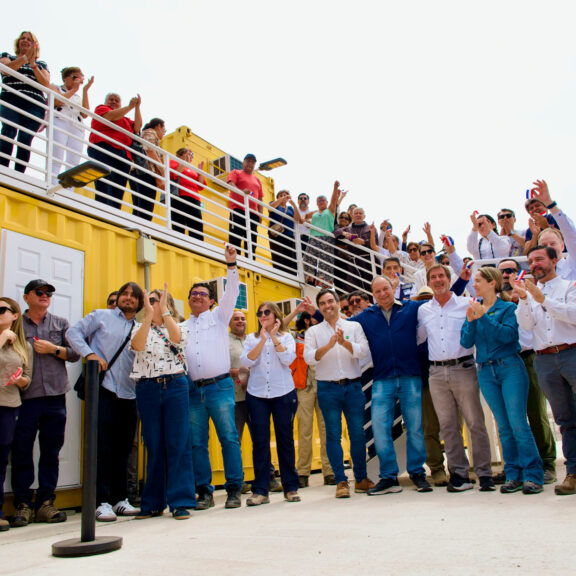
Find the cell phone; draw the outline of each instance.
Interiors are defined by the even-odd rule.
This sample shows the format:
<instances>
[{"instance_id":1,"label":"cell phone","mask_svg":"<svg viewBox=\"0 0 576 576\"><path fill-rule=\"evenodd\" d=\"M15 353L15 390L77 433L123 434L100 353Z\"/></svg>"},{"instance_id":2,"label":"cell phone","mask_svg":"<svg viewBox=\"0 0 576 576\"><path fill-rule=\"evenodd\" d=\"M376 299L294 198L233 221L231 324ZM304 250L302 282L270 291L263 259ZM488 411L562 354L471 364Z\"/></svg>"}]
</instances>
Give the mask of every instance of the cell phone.
<instances>
[{"instance_id":1,"label":"cell phone","mask_svg":"<svg viewBox=\"0 0 576 576\"><path fill-rule=\"evenodd\" d=\"M23 372L23 370L21 367L17 369L17 370L10 378L8 384L7 382L7 386L14 382L16 380L20 378Z\"/></svg>"}]
</instances>

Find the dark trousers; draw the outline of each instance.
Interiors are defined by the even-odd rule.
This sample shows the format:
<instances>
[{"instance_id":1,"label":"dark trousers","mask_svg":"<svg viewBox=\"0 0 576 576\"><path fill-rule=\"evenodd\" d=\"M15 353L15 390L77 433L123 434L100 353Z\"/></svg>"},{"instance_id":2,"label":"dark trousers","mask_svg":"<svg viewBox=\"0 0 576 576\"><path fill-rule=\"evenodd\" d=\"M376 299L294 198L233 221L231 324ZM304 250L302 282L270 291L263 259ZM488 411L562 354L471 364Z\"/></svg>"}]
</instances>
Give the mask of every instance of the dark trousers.
<instances>
[{"instance_id":1,"label":"dark trousers","mask_svg":"<svg viewBox=\"0 0 576 576\"><path fill-rule=\"evenodd\" d=\"M294 271L296 267L295 248L295 243L294 239L283 234L274 237L269 233L269 240L272 259L274 268L288 272Z\"/></svg>"},{"instance_id":2,"label":"dark trousers","mask_svg":"<svg viewBox=\"0 0 576 576\"><path fill-rule=\"evenodd\" d=\"M0 518L3 518L4 486L10 450L13 440L19 408L0 406Z\"/></svg>"},{"instance_id":3,"label":"dark trousers","mask_svg":"<svg viewBox=\"0 0 576 576\"><path fill-rule=\"evenodd\" d=\"M172 212L171 212L172 226L173 230L180 232L185 235L187 228L189 236L198 240L203 241L203 228L201 208L201 201L190 196L179 197L172 194L171 199Z\"/></svg>"},{"instance_id":4,"label":"dark trousers","mask_svg":"<svg viewBox=\"0 0 576 576\"><path fill-rule=\"evenodd\" d=\"M371 289L371 282L373 278L371 263L368 255L364 256L357 255L353 256L348 265L349 269L348 282L351 287L350 290L355 289L359 289L364 291L370 293Z\"/></svg>"},{"instance_id":5,"label":"dark trousers","mask_svg":"<svg viewBox=\"0 0 576 576\"><path fill-rule=\"evenodd\" d=\"M23 503L33 507L33 491L31 487L34 482L35 476L33 454L34 445L37 434L39 439L40 456L38 466L38 482L39 486L36 492L36 505L38 509L45 500L55 500L55 490L58 482L59 470L59 453L64 443L66 419L66 403L65 394L61 395L24 399L20 408L12 446L12 487L16 506Z\"/></svg>"},{"instance_id":6,"label":"dark trousers","mask_svg":"<svg viewBox=\"0 0 576 576\"><path fill-rule=\"evenodd\" d=\"M295 389L286 395L274 398L260 398L247 393L246 400L252 426L253 456L255 479L251 486L254 494L268 495L269 489L271 461L270 440L270 416L273 419L282 485L285 493L298 490L298 476L295 465L294 428L294 420L298 405L297 394Z\"/></svg>"},{"instance_id":7,"label":"dark trousers","mask_svg":"<svg viewBox=\"0 0 576 576\"><path fill-rule=\"evenodd\" d=\"M247 233L246 217L244 209L242 208L232 210L231 217L229 243L239 249L241 248L243 241L246 254L248 250L247 239ZM250 211L250 224L252 248L253 254L255 254L257 243L257 229L260 222L260 216L256 213Z\"/></svg>"},{"instance_id":8,"label":"dark trousers","mask_svg":"<svg viewBox=\"0 0 576 576\"><path fill-rule=\"evenodd\" d=\"M13 143L6 139L14 139L18 142L15 166L14 169L19 172L25 172L31 153L25 146L30 146L35 134L41 126L40 120L44 118L45 112L43 108L34 104L15 95L4 95L4 101L8 102L35 116L39 120L31 119L18 111L9 108L4 105L0 105L0 119L4 120L8 120L19 126L13 126L3 122L0 137L0 153L5 154L6 157L0 155L0 165L9 166L10 159L13 149ZM31 133L26 132L18 127L28 129Z\"/></svg>"},{"instance_id":9,"label":"dark trousers","mask_svg":"<svg viewBox=\"0 0 576 576\"><path fill-rule=\"evenodd\" d=\"M121 208L121 202L127 185L128 175L130 168L128 163L127 151L124 149L116 148L106 142L99 142L101 143L91 145L88 149L88 156L100 163L118 172L112 171L110 175L104 178L95 181L94 185L96 189L95 200L112 207L119 209Z\"/></svg>"},{"instance_id":10,"label":"dark trousers","mask_svg":"<svg viewBox=\"0 0 576 576\"><path fill-rule=\"evenodd\" d=\"M151 221L153 217L154 207L154 201L156 197L156 179L154 176L145 173L137 176L139 180L143 180L146 184L131 180L130 186L139 196L132 194L133 204L133 215L137 216L146 220Z\"/></svg>"},{"instance_id":11,"label":"dark trousers","mask_svg":"<svg viewBox=\"0 0 576 576\"><path fill-rule=\"evenodd\" d=\"M235 422L240 444L242 440L244 429L247 426L252 438L251 423L249 419L249 415L246 400L236 402L235 407Z\"/></svg>"},{"instance_id":12,"label":"dark trousers","mask_svg":"<svg viewBox=\"0 0 576 576\"><path fill-rule=\"evenodd\" d=\"M137 419L136 399L120 399L112 392L100 386L99 391L97 469L97 505L107 502L113 505L127 498L127 466L135 432Z\"/></svg>"}]
</instances>

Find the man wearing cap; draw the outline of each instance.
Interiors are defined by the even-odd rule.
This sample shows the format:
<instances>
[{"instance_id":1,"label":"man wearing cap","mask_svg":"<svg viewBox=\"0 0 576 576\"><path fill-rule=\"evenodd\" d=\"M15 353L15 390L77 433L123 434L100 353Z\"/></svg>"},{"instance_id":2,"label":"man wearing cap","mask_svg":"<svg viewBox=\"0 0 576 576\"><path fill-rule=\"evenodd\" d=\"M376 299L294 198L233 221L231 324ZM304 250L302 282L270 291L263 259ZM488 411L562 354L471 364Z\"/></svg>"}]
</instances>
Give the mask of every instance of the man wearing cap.
<instances>
[{"instance_id":1,"label":"man wearing cap","mask_svg":"<svg viewBox=\"0 0 576 576\"><path fill-rule=\"evenodd\" d=\"M229 206L231 212L230 235L229 243L240 249L243 239L246 252L248 248L247 237L248 233L246 219L245 194L262 201L263 196L262 185L259 179L254 173L256 158L253 154L247 154L244 159L242 170L232 170L228 176L227 182L243 192L230 191ZM257 244L257 227L261 220L263 206L253 200L249 200L249 213L252 248L254 254Z\"/></svg>"},{"instance_id":2,"label":"man wearing cap","mask_svg":"<svg viewBox=\"0 0 576 576\"><path fill-rule=\"evenodd\" d=\"M23 316L23 324L26 337L34 349L34 366L31 384L22 394L22 400L12 446L12 487L16 512L12 523L14 527L26 526L35 514L36 522L58 523L66 521L66 514L53 506L59 473L59 453L64 443L66 419L66 393L70 388L66 368L66 361L75 362L80 357L71 347L65 335L70 323L64 318L56 316L47 311L56 288L45 280L37 279L26 284L23 297L28 306ZM34 503L32 486L35 478L33 450L37 434L39 438L40 458L38 468L38 486Z\"/></svg>"}]
</instances>

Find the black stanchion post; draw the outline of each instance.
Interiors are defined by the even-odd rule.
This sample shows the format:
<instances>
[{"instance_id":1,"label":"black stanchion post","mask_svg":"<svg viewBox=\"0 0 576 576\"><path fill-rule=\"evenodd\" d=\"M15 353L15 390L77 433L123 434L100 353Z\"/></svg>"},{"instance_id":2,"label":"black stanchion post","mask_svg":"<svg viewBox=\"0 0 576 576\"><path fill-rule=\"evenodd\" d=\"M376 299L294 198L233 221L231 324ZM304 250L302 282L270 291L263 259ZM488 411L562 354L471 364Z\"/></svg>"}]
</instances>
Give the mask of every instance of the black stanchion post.
<instances>
[{"instance_id":1,"label":"black stanchion post","mask_svg":"<svg viewBox=\"0 0 576 576\"><path fill-rule=\"evenodd\" d=\"M81 538L65 540L52 544L52 555L59 557L74 557L95 555L110 552L122 547L122 538L113 536L95 538L96 487L97 461L98 423L98 403L99 385L98 360L88 360L86 367L86 381L84 423L83 491L83 499L81 525Z\"/></svg>"}]
</instances>

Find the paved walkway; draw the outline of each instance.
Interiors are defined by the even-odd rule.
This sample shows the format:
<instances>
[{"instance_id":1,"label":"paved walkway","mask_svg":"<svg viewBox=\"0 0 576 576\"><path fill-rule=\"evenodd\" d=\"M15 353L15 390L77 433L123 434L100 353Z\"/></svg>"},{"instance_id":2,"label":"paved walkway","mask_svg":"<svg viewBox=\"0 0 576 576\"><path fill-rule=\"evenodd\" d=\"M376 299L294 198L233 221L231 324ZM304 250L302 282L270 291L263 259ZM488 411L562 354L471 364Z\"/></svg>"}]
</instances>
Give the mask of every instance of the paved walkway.
<instances>
[{"instance_id":1,"label":"paved walkway","mask_svg":"<svg viewBox=\"0 0 576 576\"><path fill-rule=\"evenodd\" d=\"M541 495L482 493L476 490L454 495L438 487L431 493L416 493L408 479L402 479L403 493L374 497L354 493L349 500L334 500L334 487L321 486L322 475L312 475L310 488L301 491L302 503L285 503L281 494L272 494L270 504L255 508L224 510L225 493L216 492L216 508L194 514L189 521L175 521L169 516L140 521L124 518L114 523L97 525L97 535L123 536L122 550L99 556L74 559L53 558L50 553L53 542L80 536L80 515L72 515L66 523L49 526L37 524L0 533L0 565L2 574L45 576L99 576L196 574L204 576L315 575L393 576L408 575L544 575L568 573L573 562L576 533L576 496L558 497L549 485Z\"/></svg>"}]
</instances>

